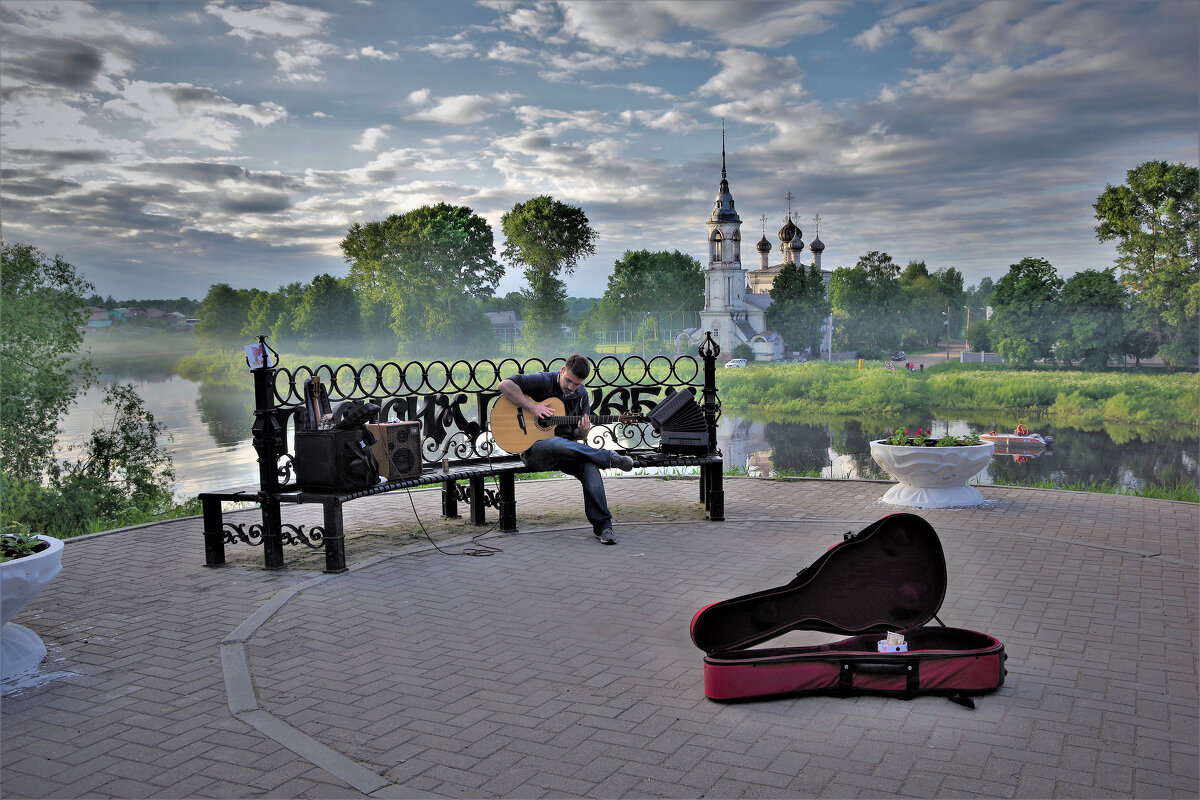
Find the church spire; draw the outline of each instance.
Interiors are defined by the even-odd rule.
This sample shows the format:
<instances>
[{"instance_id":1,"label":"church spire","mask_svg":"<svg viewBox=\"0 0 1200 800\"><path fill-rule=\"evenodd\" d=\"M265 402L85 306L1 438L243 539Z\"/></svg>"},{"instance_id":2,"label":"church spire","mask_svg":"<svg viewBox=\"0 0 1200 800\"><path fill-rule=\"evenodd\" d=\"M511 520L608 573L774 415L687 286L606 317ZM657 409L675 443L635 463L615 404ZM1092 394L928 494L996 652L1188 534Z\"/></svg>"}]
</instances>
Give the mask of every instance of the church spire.
<instances>
[{"instance_id":1,"label":"church spire","mask_svg":"<svg viewBox=\"0 0 1200 800\"><path fill-rule=\"evenodd\" d=\"M722 160L721 179L713 213L710 218L710 222L726 221L740 223L741 221L737 214L727 178L726 163L724 119L722 121Z\"/></svg>"},{"instance_id":2,"label":"church spire","mask_svg":"<svg viewBox=\"0 0 1200 800\"><path fill-rule=\"evenodd\" d=\"M726 163L725 138L725 133L724 118L722 118L722 161L721 180L723 185L727 186Z\"/></svg>"}]
</instances>

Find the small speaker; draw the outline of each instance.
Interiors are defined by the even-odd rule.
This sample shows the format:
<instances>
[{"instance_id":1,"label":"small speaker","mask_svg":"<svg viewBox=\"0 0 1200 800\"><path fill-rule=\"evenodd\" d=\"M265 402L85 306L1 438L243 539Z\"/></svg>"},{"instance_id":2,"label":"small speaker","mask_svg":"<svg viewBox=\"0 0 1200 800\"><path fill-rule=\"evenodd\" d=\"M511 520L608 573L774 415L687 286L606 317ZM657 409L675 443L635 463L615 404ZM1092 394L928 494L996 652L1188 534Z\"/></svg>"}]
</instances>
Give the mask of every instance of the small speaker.
<instances>
[{"instance_id":1,"label":"small speaker","mask_svg":"<svg viewBox=\"0 0 1200 800\"><path fill-rule=\"evenodd\" d=\"M381 477L385 480L404 480L420 476L422 472L420 421L402 421L398 422L365 425L377 439L372 449L379 464Z\"/></svg>"}]
</instances>

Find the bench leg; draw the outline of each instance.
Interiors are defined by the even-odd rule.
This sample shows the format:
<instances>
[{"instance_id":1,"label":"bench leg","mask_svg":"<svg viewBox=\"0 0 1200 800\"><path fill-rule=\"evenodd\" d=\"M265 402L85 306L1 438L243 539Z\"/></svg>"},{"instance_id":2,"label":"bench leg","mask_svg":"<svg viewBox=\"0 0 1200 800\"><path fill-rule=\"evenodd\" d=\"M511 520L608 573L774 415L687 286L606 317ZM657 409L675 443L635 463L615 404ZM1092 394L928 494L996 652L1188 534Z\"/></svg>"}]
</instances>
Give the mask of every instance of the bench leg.
<instances>
[{"instance_id":1,"label":"bench leg","mask_svg":"<svg viewBox=\"0 0 1200 800\"><path fill-rule=\"evenodd\" d=\"M442 514L444 518L451 519L456 519L460 518L458 511L456 481L450 480L442 482Z\"/></svg>"},{"instance_id":2,"label":"bench leg","mask_svg":"<svg viewBox=\"0 0 1200 800\"><path fill-rule=\"evenodd\" d=\"M470 519L472 524L480 526L486 524L485 493L484 478L480 476L472 476L469 480L469 491Z\"/></svg>"},{"instance_id":3,"label":"bench leg","mask_svg":"<svg viewBox=\"0 0 1200 800\"><path fill-rule=\"evenodd\" d=\"M499 485L499 530L503 532L517 532L515 490L515 475L509 471L498 475Z\"/></svg>"},{"instance_id":4,"label":"bench leg","mask_svg":"<svg viewBox=\"0 0 1200 800\"><path fill-rule=\"evenodd\" d=\"M722 464L702 466L702 471L706 469L710 472L707 481L702 477L701 484L707 484L705 501L708 518L713 521L721 521L725 520L724 511L723 484L723 473Z\"/></svg>"},{"instance_id":5,"label":"bench leg","mask_svg":"<svg viewBox=\"0 0 1200 800\"><path fill-rule=\"evenodd\" d=\"M205 554L205 565L211 567L225 565L225 559L223 520L222 501L215 498L205 498L202 500Z\"/></svg>"},{"instance_id":6,"label":"bench leg","mask_svg":"<svg viewBox=\"0 0 1200 800\"><path fill-rule=\"evenodd\" d=\"M326 559L325 573L343 573L347 571L343 522L342 504L335 499L323 502L324 520L323 542Z\"/></svg>"},{"instance_id":7,"label":"bench leg","mask_svg":"<svg viewBox=\"0 0 1200 800\"><path fill-rule=\"evenodd\" d=\"M260 501L262 516L264 559L264 569L269 570L283 570L284 566L280 506L278 499L267 495Z\"/></svg>"}]
</instances>

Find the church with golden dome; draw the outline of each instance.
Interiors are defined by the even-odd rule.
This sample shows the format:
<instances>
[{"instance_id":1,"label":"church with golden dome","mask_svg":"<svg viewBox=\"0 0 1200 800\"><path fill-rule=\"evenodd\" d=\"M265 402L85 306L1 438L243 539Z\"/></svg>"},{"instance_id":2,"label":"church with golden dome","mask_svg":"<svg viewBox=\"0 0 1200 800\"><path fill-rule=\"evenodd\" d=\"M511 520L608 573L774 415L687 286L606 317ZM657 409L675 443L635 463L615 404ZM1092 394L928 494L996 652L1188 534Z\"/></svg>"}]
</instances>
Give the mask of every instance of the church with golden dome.
<instances>
[{"instance_id":1,"label":"church with golden dome","mask_svg":"<svg viewBox=\"0 0 1200 800\"><path fill-rule=\"evenodd\" d=\"M737 213L727 177L724 138L722 133L722 159L721 178L714 208L708 220L708 263L704 271L705 281L704 307L700 314L700 328L686 332L693 343L701 342L705 331L711 331L723 354L729 356L739 344L749 345L756 360L771 361L787 359L797 348L790 347L779 334L767 328L766 313L771 304L770 292L776 276L785 265L798 263L804 256L803 233L793 220L791 192L787 195L788 213L778 233L779 262L771 264L771 256L776 249L766 237L766 215L762 215L763 234L757 245L758 267L750 271L744 270L741 260L741 219ZM825 246L814 230L814 237L809 246L812 264L820 269L827 292L831 273L820 266ZM817 359L831 350L831 319L826 325L820 354L805 354ZM819 227L820 217L815 215L814 224Z\"/></svg>"}]
</instances>

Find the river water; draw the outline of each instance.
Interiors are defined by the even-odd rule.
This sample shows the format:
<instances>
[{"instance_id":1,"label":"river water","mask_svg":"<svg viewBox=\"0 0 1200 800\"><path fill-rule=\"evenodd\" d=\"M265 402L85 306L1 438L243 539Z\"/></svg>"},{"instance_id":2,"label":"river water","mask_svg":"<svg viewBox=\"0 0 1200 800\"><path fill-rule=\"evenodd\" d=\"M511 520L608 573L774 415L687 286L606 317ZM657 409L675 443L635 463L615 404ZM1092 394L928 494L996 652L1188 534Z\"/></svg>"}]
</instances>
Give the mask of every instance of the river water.
<instances>
[{"instance_id":1,"label":"river water","mask_svg":"<svg viewBox=\"0 0 1200 800\"><path fill-rule=\"evenodd\" d=\"M64 422L59 455L70 458L70 447L83 442L91 430L109 418L103 406L103 386L116 380L134 384L150 412L168 428L176 475L174 490L181 499L203 491L257 483L257 459L251 443L252 389L196 383L165 371L130 375L117 370L101 376L101 384L87 391ZM1026 420L1036 432L1055 437L1051 448L1038 456L997 455L974 483L1014 483L1052 479L1063 485L1095 483L1116 484L1133 489L1200 480L1196 440L1144 441L1136 432L1120 429L1085 431ZM727 469L736 468L750 475L797 474L820 470L822 477L888 479L869 455L869 441L883 437L885 422L838 419L807 419L790 423L762 422L726 414L720 419L719 438ZM981 416L974 419L932 419L926 424L938 435L1013 429L1018 418Z\"/></svg>"}]
</instances>

